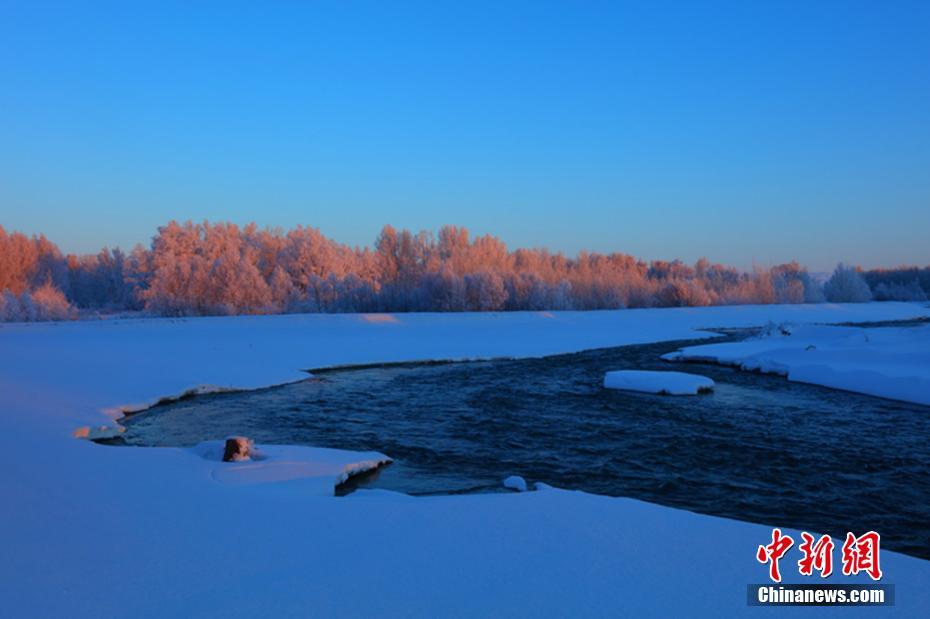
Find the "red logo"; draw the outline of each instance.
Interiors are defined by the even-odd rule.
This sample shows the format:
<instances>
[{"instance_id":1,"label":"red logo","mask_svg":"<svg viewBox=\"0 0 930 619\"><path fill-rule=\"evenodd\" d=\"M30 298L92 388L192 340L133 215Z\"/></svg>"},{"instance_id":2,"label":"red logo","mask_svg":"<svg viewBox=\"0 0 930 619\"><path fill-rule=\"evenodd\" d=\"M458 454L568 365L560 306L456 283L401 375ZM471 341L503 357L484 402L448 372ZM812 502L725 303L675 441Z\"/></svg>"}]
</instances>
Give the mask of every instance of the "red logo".
<instances>
[{"instance_id":1,"label":"red logo","mask_svg":"<svg viewBox=\"0 0 930 619\"><path fill-rule=\"evenodd\" d=\"M779 561L793 544L793 539L789 536L782 534L780 529L774 528L772 534L772 542L765 546L759 546L756 557L759 562L764 564L769 562L770 579L776 582L781 582L781 577L779 569Z\"/></svg>"},{"instance_id":2,"label":"red logo","mask_svg":"<svg viewBox=\"0 0 930 619\"><path fill-rule=\"evenodd\" d=\"M852 532L848 532L842 548L842 573L847 576L865 572L874 580L880 580L883 575L880 565L880 535L874 531L870 531L857 538ZM830 576L833 571L833 552L835 545L833 541L828 535L824 535L815 541L815 537L807 532L801 532L802 542L798 547L803 556L797 563L800 575L811 576L816 569L822 578ZM775 582L781 582L779 562L794 544L794 540L791 536L783 534L779 528L773 528L771 543L759 546L755 557L759 563L769 564L769 578Z\"/></svg>"},{"instance_id":3,"label":"red logo","mask_svg":"<svg viewBox=\"0 0 930 619\"><path fill-rule=\"evenodd\" d=\"M827 577L833 572L832 556L834 545L833 541L828 535L824 535L814 544L814 537L806 532L802 532L803 543L799 547L804 556L798 562L799 570L800 574L809 576L812 575L814 569L818 570L823 578Z\"/></svg>"},{"instance_id":4,"label":"red logo","mask_svg":"<svg viewBox=\"0 0 930 619\"><path fill-rule=\"evenodd\" d=\"M882 576L879 560L880 542L880 535L874 531L870 531L857 538L851 532L847 532L847 537L842 549L843 559L843 566L842 570L844 575L854 575L864 570L873 580L879 580Z\"/></svg>"}]
</instances>

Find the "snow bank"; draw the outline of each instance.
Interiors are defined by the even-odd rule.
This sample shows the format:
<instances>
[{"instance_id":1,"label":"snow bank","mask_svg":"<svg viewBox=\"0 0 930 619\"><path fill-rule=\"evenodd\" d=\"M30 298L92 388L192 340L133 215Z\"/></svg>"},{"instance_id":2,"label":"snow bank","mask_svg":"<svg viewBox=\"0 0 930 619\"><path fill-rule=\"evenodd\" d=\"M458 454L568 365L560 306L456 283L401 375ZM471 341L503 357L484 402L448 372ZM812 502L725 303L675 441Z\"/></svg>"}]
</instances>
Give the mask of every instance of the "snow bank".
<instances>
[{"instance_id":1,"label":"snow bank","mask_svg":"<svg viewBox=\"0 0 930 619\"><path fill-rule=\"evenodd\" d=\"M887 327L871 328L802 325L793 328L777 330L763 337L733 343L713 344L690 347L662 356L668 361L703 361L731 365L746 370L781 374L791 380L930 406L930 325L910 328Z\"/></svg>"},{"instance_id":2,"label":"snow bank","mask_svg":"<svg viewBox=\"0 0 930 619\"><path fill-rule=\"evenodd\" d=\"M228 485L246 485L301 480L305 492L320 496L333 496L335 486L343 483L352 476L370 471L392 461L388 456L375 452L360 452L300 446L255 445L250 459L236 462L223 462L224 441L204 441L191 449L194 454L207 461L206 472L213 480Z\"/></svg>"},{"instance_id":3,"label":"snow bank","mask_svg":"<svg viewBox=\"0 0 930 619\"><path fill-rule=\"evenodd\" d=\"M703 376L688 373L668 371L653 371L622 370L606 372L603 383L605 388L669 395L692 395L713 390L715 382L711 379Z\"/></svg>"},{"instance_id":4,"label":"snow bank","mask_svg":"<svg viewBox=\"0 0 930 619\"><path fill-rule=\"evenodd\" d=\"M262 445L265 460L223 464L191 449L109 447L71 438L76 426L100 426L114 407L149 402L206 384L222 388L256 388L302 378L301 369L340 364L446 358L543 355L590 348L701 336L695 328L762 325L770 321L819 322L907 318L930 313L918 305L891 303L850 306L768 306L540 314L393 315L394 320L329 315L108 321L61 324L6 325L0 328L0 482L4 499L0 505L0 576L3 616L411 616L645 616L729 616L746 613L745 584L765 581L765 568L754 561L756 547L770 538L771 528L704 516L634 501L547 488L541 492L415 498L391 492L358 491L343 499L330 496L338 476L370 467L384 456ZM897 586L897 612L916 617L930 607L930 563L885 551L881 556L886 579ZM859 608L821 608L817 615L855 617ZM865 582L865 577L832 576L834 582Z\"/></svg>"}]
</instances>

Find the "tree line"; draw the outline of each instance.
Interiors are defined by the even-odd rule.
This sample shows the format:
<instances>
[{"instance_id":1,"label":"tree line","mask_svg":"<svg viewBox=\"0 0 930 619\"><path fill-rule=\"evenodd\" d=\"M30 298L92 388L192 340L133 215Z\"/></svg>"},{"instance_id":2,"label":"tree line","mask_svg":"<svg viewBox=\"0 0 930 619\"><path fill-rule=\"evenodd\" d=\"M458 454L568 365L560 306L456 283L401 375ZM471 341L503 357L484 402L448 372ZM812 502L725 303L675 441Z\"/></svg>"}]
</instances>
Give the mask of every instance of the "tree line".
<instances>
[{"instance_id":1,"label":"tree line","mask_svg":"<svg viewBox=\"0 0 930 619\"><path fill-rule=\"evenodd\" d=\"M777 303L856 302L872 300L926 300L930 284L930 268L863 271L840 264L827 282L820 284L797 262L745 272L701 258L693 266L679 261L643 261L622 253L579 253L575 258L541 249L508 249L502 241L491 235L471 237L465 228L445 225L436 234L383 227L372 248L353 248L327 238L317 228L300 226L287 231L226 223L171 222L159 228L149 247L138 246L130 252L106 248L93 255L63 255L56 245L41 235L30 237L0 228L0 320L57 320L98 313L137 311L160 316L219 315L312 312L353 312L573 310Z\"/></svg>"}]
</instances>

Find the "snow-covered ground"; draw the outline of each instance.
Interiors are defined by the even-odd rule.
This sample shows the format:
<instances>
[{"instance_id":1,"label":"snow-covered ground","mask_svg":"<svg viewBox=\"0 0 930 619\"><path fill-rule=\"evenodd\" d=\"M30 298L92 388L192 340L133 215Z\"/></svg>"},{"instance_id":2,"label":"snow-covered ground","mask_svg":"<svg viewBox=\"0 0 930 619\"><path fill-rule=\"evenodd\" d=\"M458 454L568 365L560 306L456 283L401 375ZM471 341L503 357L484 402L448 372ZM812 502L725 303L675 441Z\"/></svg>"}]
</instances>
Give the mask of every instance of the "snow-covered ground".
<instances>
[{"instance_id":1,"label":"snow-covered ground","mask_svg":"<svg viewBox=\"0 0 930 619\"><path fill-rule=\"evenodd\" d=\"M667 371L620 370L607 372L604 378L604 388L635 391L657 394L678 395L693 395L712 390L714 386L714 381L706 377L690 373Z\"/></svg>"},{"instance_id":2,"label":"snow-covered ground","mask_svg":"<svg viewBox=\"0 0 930 619\"><path fill-rule=\"evenodd\" d=\"M926 405L930 405L930 325L911 328L886 327L866 329L844 326L802 325L786 329L776 329L764 336L739 342L693 346L662 356L669 361L710 361L739 367L746 370L781 374L792 380Z\"/></svg>"},{"instance_id":3,"label":"snow-covered ground","mask_svg":"<svg viewBox=\"0 0 930 619\"><path fill-rule=\"evenodd\" d=\"M234 462L223 462L224 440L202 442L189 450L201 459L193 466L208 473L211 478L219 483L230 485L248 485L300 480L303 492L321 496L333 496L335 485L343 483L352 476L368 472L392 461L389 457L377 452L358 452L314 447L269 445L265 446L254 446L249 458Z\"/></svg>"},{"instance_id":4,"label":"snow-covered ground","mask_svg":"<svg viewBox=\"0 0 930 619\"><path fill-rule=\"evenodd\" d=\"M124 407L135 407L206 385L216 388L256 388L302 378L302 369L341 364L420 359L542 355L598 347L698 337L697 328L760 325L770 322L827 322L898 319L930 315L928 308L904 303L839 306L760 306L575 313L416 315L319 315L5 325L0 328L0 481L4 495L0 508L0 606L3 616L379 616L520 615L726 616L761 612L746 606L746 584L765 582L766 569L754 559L757 546L770 541L771 528L699 515L635 501L546 488L537 492L416 498L384 491L360 491L342 499L328 495L328 488L350 469L371 466L381 455L260 445L266 459L232 464L215 461L216 446L198 449L107 447L71 437L76 427L101 425ZM884 551L885 582L896 584L897 614L916 617L930 608L930 563ZM877 609L831 608L817 612L846 617ZM802 580L786 558L782 566L786 582ZM832 576L832 582L866 582L866 577Z\"/></svg>"}]
</instances>

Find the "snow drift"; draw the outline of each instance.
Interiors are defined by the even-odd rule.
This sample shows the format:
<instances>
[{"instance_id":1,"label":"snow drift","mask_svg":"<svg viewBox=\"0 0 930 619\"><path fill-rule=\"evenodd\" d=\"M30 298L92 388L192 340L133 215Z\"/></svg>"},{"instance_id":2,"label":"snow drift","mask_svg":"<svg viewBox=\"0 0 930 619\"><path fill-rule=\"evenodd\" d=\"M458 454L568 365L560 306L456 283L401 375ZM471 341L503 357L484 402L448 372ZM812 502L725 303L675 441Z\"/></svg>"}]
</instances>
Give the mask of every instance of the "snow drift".
<instances>
[{"instance_id":1,"label":"snow drift","mask_svg":"<svg viewBox=\"0 0 930 619\"><path fill-rule=\"evenodd\" d=\"M693 346L663 356L665 360L711 362L738 367L744 370L780 374L792 381L802 382L930 406L930 326L901 328L897 327L865 328L815 325L801 325L791 328L776 329L762 337L739 342Z\"/></svg>"}]
</instances>

